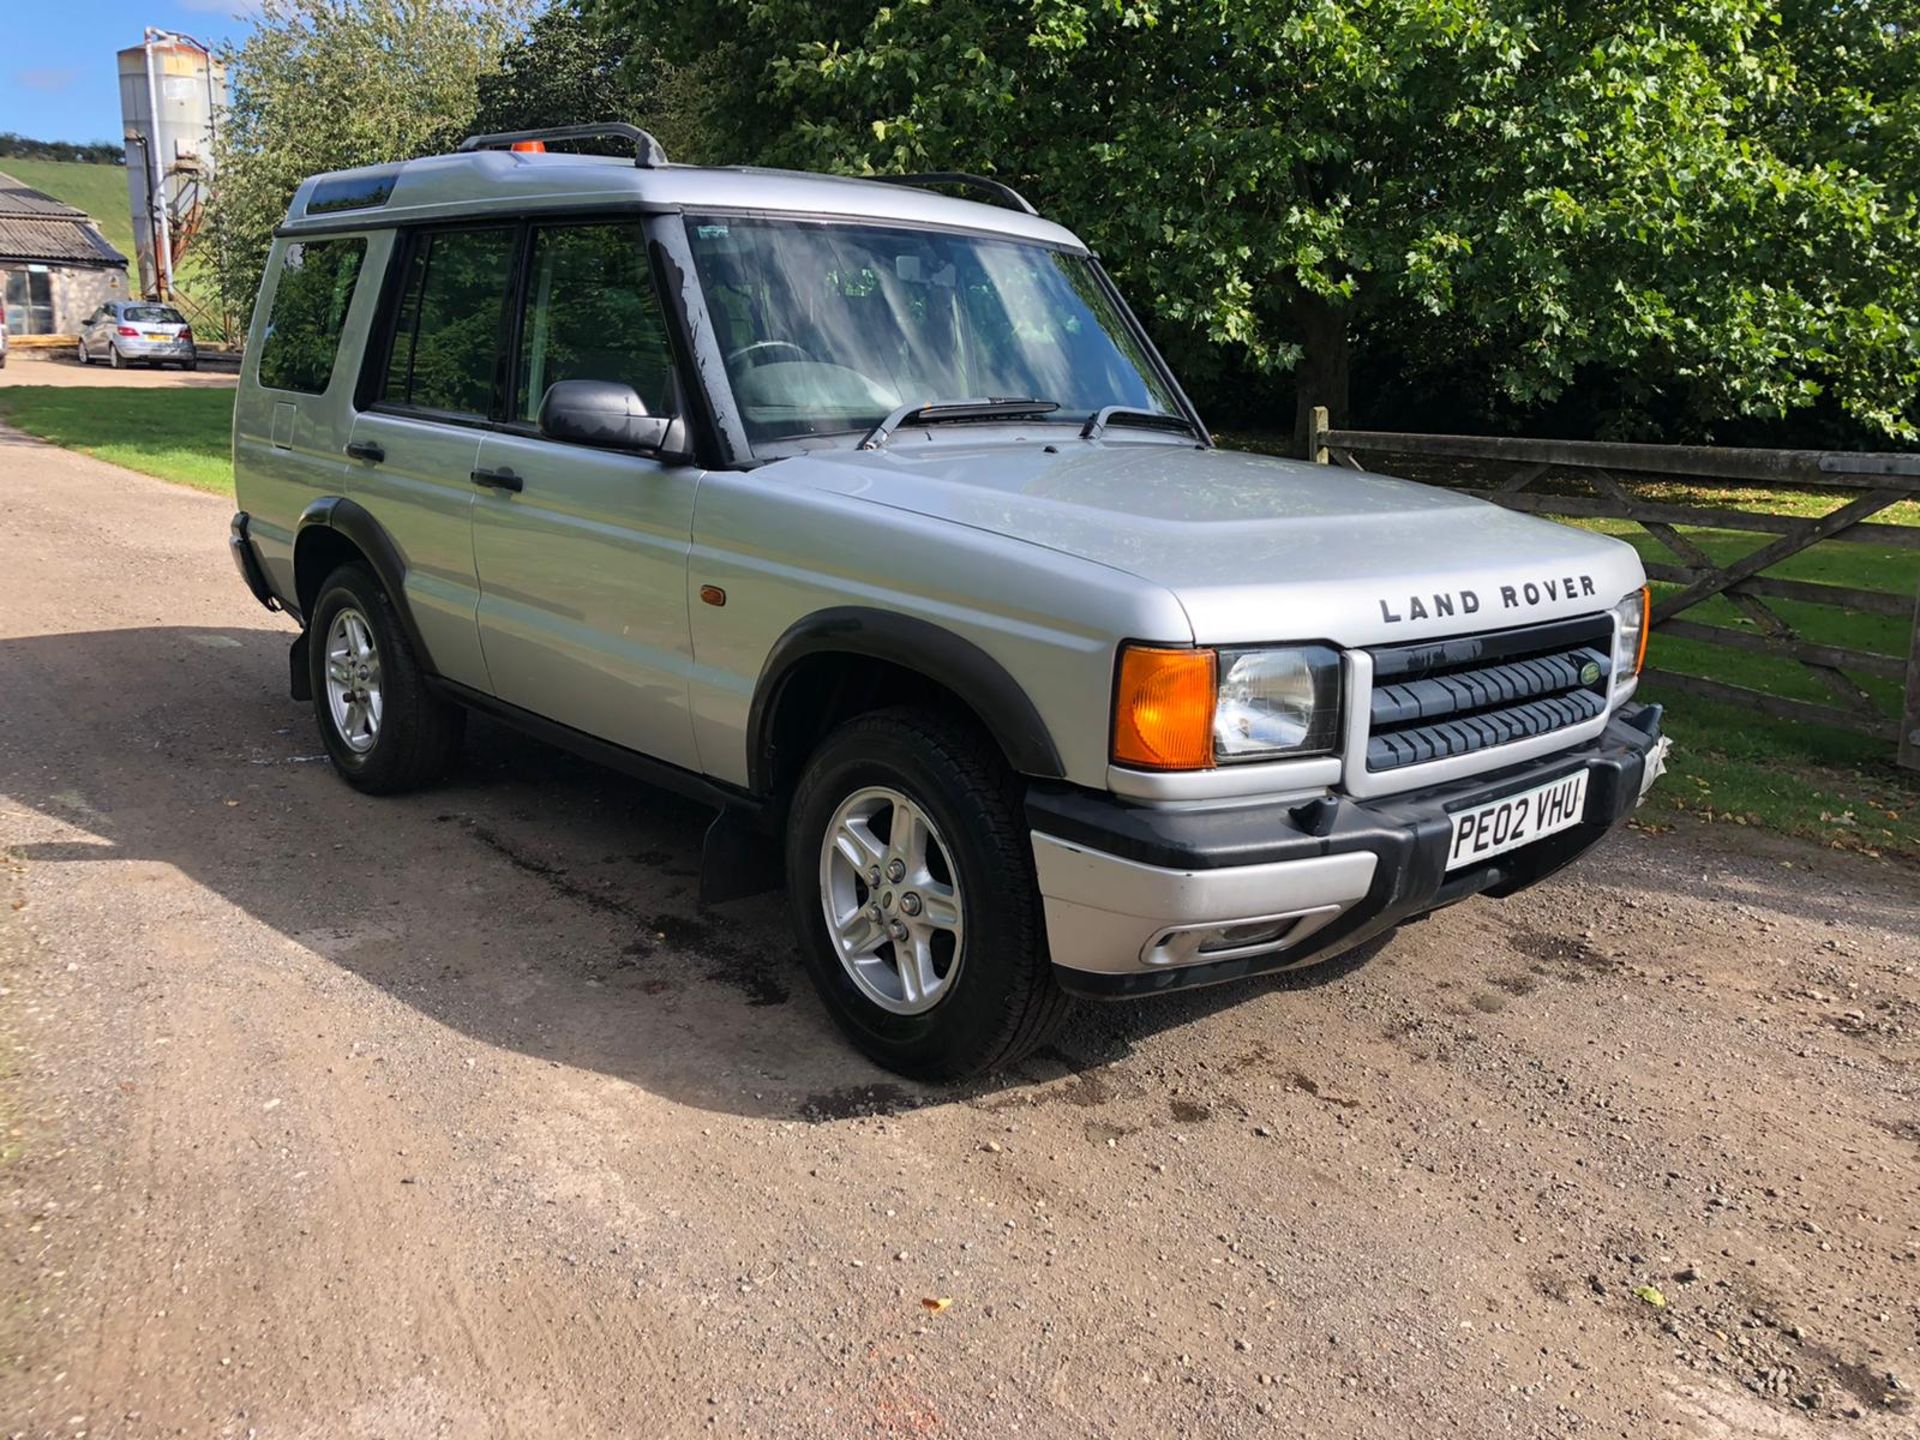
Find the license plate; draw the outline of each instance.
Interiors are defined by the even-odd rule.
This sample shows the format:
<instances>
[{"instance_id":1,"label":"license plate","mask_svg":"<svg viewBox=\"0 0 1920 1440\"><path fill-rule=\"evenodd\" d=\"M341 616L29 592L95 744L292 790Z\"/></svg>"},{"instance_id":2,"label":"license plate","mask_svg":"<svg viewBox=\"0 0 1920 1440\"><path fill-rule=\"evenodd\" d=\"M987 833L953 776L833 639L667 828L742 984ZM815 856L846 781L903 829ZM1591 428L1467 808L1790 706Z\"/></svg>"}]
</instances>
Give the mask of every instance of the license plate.
<instances>
[{"instance_id":1,"label":"license plate","mask_svg":"<svg viewBox=\"0 0 1920 1440\"><path fill-rule=\"evenodd\" d=\"M1454 815L1451 846L1446 867L1447 871L1488 859L1579 824L1583 818L1589 772L1583 769L1571 775Z\"/></svg>"}]
</instances>

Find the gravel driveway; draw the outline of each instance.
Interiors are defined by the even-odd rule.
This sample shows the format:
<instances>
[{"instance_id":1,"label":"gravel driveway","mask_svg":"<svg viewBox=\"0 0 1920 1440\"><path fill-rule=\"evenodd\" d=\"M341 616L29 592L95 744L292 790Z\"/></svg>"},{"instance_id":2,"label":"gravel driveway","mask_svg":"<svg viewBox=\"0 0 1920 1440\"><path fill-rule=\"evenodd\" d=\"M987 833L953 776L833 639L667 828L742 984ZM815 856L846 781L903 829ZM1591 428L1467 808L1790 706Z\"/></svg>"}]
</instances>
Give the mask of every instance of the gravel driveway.
<instances>
[{"instance_id":1,"label":"gravel driveway","mask_svg":"<svg viewBox=\"0 0 1920 1440\"><path fill-rule=\"evenodd\" d=\"M155 369L143 365L114 370L104 361L82 366L71 350L51 351L16 349L10 353L6 367L0 370L0 386L35 386L117 388L234 388L237 384L237 362L223 357L208 355L196 371L186 372L175 367Z\"/></svg>"},{"instance_id":2,"label":"gravel driveway","mask_svg":"<svg viewBox=\"0 0 1920 1440\"><path fill-rule=\"evenodd\" d=\"M308 711L285 696L287 625L251 602L225 556L225 503L0 433L0 1434L27 1436L1472 1436L1913 1436L1920 1353L1920 887L1915 871L1730 829L1624 834L1566 877L1507 904L1472 901L1410 928L1368 958L1293 979L1082 1013L1059 1047L995 1084L943 1091L896 1083L843 1046L802 980L775 897L701 910L693 899L701 811L482 724L457 780L397 802L361 798L327 773Z\"/></svg>"}]
</instances>

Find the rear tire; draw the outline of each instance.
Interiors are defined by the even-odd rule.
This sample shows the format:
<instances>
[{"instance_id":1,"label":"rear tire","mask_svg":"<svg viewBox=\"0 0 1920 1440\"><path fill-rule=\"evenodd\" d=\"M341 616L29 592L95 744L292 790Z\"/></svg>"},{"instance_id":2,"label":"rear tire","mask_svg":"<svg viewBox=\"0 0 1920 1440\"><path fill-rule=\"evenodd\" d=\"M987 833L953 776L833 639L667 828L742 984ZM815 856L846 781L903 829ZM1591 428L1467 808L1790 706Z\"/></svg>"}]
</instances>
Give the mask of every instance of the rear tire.
<instances>
[{"instance_id":1,"label":"rear tire","mask_svg":"<svg viewBox=\"0 0 1920 1440\"><path fill-rule=\"evenodd\" d=\"M1071 1004L1053 979L1019 782L991 741L970 726L935 712L903 707L860 717L835 730L812 756L794 795L788 828L787 873L790 906L811 977L836 1022L859 1049L883 1067L919 1080L953 1080L1012 1065L1054 1035ZM906 853L894 844L902 825L925 826L919 861L888 869Z\"/></svg>"},{"instance_id":2,"label":"rear tire","mask_svg":"<svg viewBox=\"0 0 1920 1440\"><path fill-rule=\"evenodd\" d=\"M117 370L126 369L128 363L117 344L110 343L109 352L109 364L111 369Z\"/></svg>"},{"instance_id":3,"label":"rear tire","mask_svg":"<svg viewBox=\"0 0 1920 1440\"><path fill-rule=\"evenodd\" d=\"M335 569L320 586L309 625L309 672L314 704L323 741L337 772L352 786L372 795L397 793L430 784L446 773L464 733L465 710L433 693L400 623L392 601L367 565L352 562Z\"/></svg>"},{"instance_id":4,"label":"rear tire","mask_svg":"<svg viewBox=\"0 0 1920 1440\"><path fill-rule=\"evenodd\" d=\"M197 360L191 360L182 363L181 367L183 371L197 371Z\"/></svg>"}]
</instances>

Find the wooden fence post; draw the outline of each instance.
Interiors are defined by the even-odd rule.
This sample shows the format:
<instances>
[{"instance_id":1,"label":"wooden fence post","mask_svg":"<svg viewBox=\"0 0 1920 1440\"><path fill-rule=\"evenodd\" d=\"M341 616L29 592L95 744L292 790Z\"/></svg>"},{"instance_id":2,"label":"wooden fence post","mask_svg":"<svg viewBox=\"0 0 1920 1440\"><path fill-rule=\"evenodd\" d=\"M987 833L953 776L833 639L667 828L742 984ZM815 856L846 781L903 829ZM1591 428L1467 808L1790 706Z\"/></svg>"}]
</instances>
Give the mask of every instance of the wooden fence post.
<instances>
[{"instance_id":1,"label":"wooden fence post","mask_svg":"<svg viewBox=\"0 0 1920 1440\"><path fill-rule=\"evenodd\" d=\"M1314 406L1311 412L1309 440L1307 458L1313 463L1324 465L1331 463L1325 440L1329 427L1329 412L1326 406Z\"/></svg>"},{"instance_id":2,"label":"wooden fence post","mask_svg":"<svg viewBox=\"0 0 1920 1440\"><path fill-rule=\"evenodd\" d=\"M1912 634L1910 638L1910 652L1906 669L1903 703L1898 733L1897 763L1903 767L1920 770L1920 592L1916 593Z\"/></svg>"}]
</instances>

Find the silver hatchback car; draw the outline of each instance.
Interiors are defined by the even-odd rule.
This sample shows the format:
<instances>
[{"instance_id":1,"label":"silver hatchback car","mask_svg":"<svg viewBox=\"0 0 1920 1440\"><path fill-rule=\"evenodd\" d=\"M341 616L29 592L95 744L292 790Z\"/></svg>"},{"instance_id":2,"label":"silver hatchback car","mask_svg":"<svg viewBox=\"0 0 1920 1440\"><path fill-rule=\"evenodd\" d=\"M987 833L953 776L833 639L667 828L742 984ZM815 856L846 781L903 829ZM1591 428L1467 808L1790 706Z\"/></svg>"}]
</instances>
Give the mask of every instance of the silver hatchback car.
<instances>
[{"instance_id":1,"label":"silver hatchback car","mask_svg":"<svg viewBox=\"0 0 1920 1440\"><path fill-rule=\"evenodd\" d=\"M77 357L81 365L103 360L114 368L122 368L136 361L156 366L175 363L187 370L197 369L198 353L191 326L180 310L169 304L140 300L117 300L104 303L83 322L77 338Z\"/></svg>"}]
</instances>

